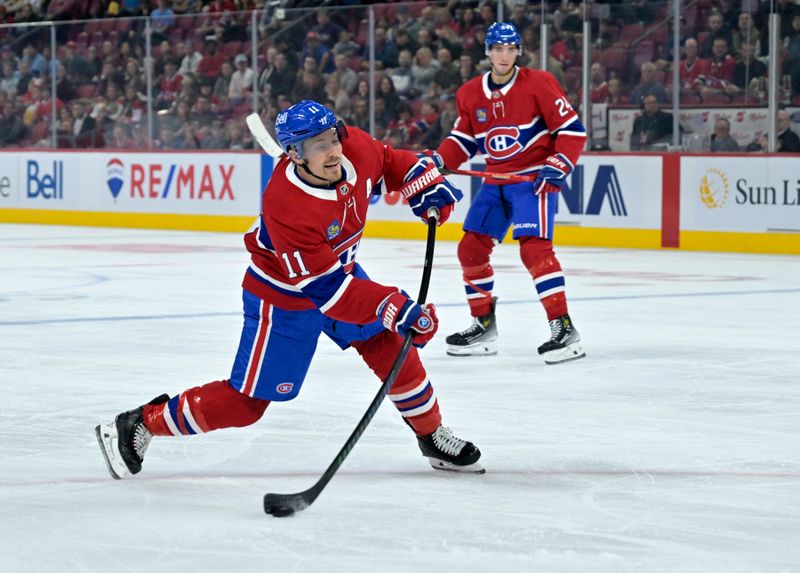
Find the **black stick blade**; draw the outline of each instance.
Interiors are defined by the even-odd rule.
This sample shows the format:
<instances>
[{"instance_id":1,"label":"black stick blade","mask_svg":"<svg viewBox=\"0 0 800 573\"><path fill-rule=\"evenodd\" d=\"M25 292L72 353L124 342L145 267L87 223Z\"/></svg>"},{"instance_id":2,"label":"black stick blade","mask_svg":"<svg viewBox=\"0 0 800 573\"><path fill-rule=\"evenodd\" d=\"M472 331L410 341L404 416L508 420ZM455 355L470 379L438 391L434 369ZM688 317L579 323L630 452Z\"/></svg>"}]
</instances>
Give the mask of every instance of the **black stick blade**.
<instances>
[{"instance_id":1,"label":"black stick blade","mask_svg":"<svg viewBox=\"0 0 800 573\"><path fill-rule=\"evenodd\" d=\"M309 503L302 494L277 494L269 493L264 496L264 509L265 513L278 517L285 517L291 515L308 507Z\"/></svg>"}]
</instances>

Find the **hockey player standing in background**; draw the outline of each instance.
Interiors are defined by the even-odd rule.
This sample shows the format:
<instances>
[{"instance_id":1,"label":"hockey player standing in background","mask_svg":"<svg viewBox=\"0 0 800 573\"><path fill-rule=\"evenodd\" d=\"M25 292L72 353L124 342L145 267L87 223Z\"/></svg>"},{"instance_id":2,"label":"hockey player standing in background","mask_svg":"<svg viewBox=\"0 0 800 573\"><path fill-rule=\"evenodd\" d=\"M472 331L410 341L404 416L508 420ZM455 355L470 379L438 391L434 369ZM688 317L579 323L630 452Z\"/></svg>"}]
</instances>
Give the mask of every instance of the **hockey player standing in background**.
<instances>
[{"instance_id":1,"label":"hockey player standing in background","mask_svg":"<svg viewBox=\"0 0 800 573\"><path fill-rule=\"evenodd\" d=\"M438 165L456 168L479 152L485 156L487 171L518 174L536 174L535 182L510 184L487 178L472 203L463 226L465 233L458 246L458 255L473 323L467 330L447 336L448 353L455 356L488 355L497 353L495 311L496 297L492 296L494 280L490 256L495 245L503 240L509 228L513 225L513 238L519 241L521 260L531 275L549 321L552 338L537 348L546 363L552 364L585 357L579 335L568 315L564 275L552 247L554 217L558 199L556 195L579 158L586 139L585 129L555 78L548 72L516 67L515 62L521 51L521 38L513 24L495 23L486 31L485 50L491 64L491 71L464 84L457 92L458 117L449 135L432 155Z\"/></svg>"},{"instance_id":2,"label":"hockey player standing in background","mask_svg":"<svg viewBox=\"0 0 800 573\"><path fill-rule=\"evenodd\" d=\"M404 291L372 281L355 261L372 195L386 189L402 191L416 215L424 216L432 206L440 210L440 224L446 220L461 193L443 178L431 159L385 146L357 128L345 129L332 112L317 102L304 100L276 116L276 134L286 154L277 164L263 195L261 215L243 239L252 259L243 281L244 327L230 378L186 390L173 397L162 395L147 404L118 415L112 423L96 426L97 437L112 477L122 478L139 472L151 437L195 434L223 428L248 426L261 418L270 402L290 400L298 396L322 331L343 349L351 345L382 380L386 377L409 330L415 346L423 347L437 331L437 317L433 304L417 305ZM442 426L437 397L413 346L388 396L417 436L419 447L434 468L482 473L479 449Z\"/></svg>"}]
</instances>

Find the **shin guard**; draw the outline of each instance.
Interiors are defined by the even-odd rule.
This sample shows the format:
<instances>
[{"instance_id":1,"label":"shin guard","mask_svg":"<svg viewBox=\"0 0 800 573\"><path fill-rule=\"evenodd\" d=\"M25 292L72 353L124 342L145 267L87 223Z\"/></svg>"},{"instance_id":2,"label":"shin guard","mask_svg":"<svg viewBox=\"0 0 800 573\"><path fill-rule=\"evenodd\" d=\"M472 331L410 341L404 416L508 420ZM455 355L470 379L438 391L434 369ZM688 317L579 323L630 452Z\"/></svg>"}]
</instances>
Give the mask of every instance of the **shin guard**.
<instances>
[{"instance_id":1,"label":"shin guard","mask_svg":"<svg viewBox=\"0 0 800 573\"><path fill-rule=\"evenodd\" d=\"M418 435L427 435L434 431L441 423L441 416L436 395L418 356L417 349L412 346L400 371L389 391L388 396L405 420ZM402 346L403 338L397 334L389 331L383 331L366 341L353 343L354 347L373 371L381 380L385 379Z\"/></svg>"},{"instance_id":2,"label":"shin guard","mask_svg":"<svg viewBox=\"0 0 800 573\"><path fill-rule=\"evenodd\" d=\"M227 380L222 380L189 389L174 397L165 403L145 405L143 414L145 427L154 435L168 436L196 434L229 427L243 427L254 423L261 418L270 402L249 397L235 390Z\"/></svg>"},{"instance_id":3,"label":"shin guard","mask_svg":"<svg viewBox=\"0 0 800 573\"><path fill-rule=\"evenodd\" d=\"M467 230L459 243L457 253L462 269L463 280L468 302L472 316L477 317L483 316L491 312L493 283L494 282L493 269L490 263L490 256L495 244L494 239L488 235L480 234Z\"/></svg>"},{"instance_id":4,"label":"shin guard","mask_svg":"<svg viewBox=\"0 0 800 573\"><path fill-rule=\"evenodd\" d=\"M548 320L553 320L568 313L566 300L564 275L559 262L554 254L551 241L534 237L521 237L520 242L520 255L523 263L532 276L540 300L547 314Z\"/></svg>"}]
</instances>

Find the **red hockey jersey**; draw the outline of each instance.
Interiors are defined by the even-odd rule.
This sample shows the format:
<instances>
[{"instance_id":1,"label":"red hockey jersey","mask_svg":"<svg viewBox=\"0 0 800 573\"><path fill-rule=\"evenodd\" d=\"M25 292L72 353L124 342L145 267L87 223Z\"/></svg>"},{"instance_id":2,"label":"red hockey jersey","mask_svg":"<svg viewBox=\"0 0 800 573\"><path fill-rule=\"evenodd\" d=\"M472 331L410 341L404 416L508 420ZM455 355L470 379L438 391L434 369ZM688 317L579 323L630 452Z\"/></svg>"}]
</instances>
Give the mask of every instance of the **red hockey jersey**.
<instances>
[{"instance_id":1,"label":"red hockey jersey","mask_svg":"<svg viewBox=\"0 0 800 573\"><path fill-rule=\"evenodd\" d=\"M396 150L377 141L361 130L351 127L342 143L344 180L335 186L319 187L304 182L297 174L295 165L285 156L278 162L262 197L262 213L244 238L246 247L251 254L251 262L243 280L243 288L277 307L289 310L318 308L331 318L358 324L365 324L375 320L377 308L382 300L397 289L352 275L372 193L400 189L405 173L418 160L412 152Z\"/></svg>"},{"instance_id":2,"label":"red hockey jersey","mask_svg":"<svg viewBox=\"0 0 800 573\"><path fill-rule=\"evenodd\" d=\"M488 72L465 83L457 92L458 117L449 135L438 148L446 167L456 168L479 152L484 155L488 171L503 173L529 173L542 168L545 158L556 153L563 153L574 166L584 146L586 135L585 128L553 75L548 72L517 67L512 79L499 89L490 90ZM504 183L500 180L493 181L487 178L489 183Z\"/></svg>"}]
</instances>

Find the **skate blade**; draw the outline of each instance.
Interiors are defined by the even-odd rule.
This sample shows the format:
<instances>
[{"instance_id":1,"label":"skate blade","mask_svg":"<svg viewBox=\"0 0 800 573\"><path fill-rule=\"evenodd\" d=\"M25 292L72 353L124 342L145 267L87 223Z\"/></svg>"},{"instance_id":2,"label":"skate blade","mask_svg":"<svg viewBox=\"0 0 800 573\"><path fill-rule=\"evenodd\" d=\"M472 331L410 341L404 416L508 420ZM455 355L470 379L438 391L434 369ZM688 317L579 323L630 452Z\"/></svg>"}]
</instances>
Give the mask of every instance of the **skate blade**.
<instances>
[{"instance_id":1,"label":"skate blade","mask_svg":"<svg viewBox=\"0 0 800 573\"><path fill-rule=\"evenodd\" d=\"M545 363L549 365L553 365L580 359L585 357L586 355L582 347L579 343L574 343L563 348L551 351L542 355Z\"/></svg>"},{"instance_id":2,"label":"skate blade","mask_svg":"<svg viewBox=\"0 0 800 573\"><path fill-rule=\"evenodd\" d=\"M461 346L447 345L447 354L451 356L487 356L496 355L498 351L496 343L479 343L467 346Z\"/></svg>"},{"instance_id":3,"label":"skate blade","mask_svg":"<svg viewBox=\"0 0 800 573\"><path fill-rule=\"evenodd\" d=\"M486 470L480 463L476 462L475 463L463 466L453 464L436 458L428 457L429 462L433 468L439 470L452 471L466 473L484 474Z\"/></svg>"},{"instance_id":4,"label":"skate blade","mask_svg":"<svg viewBox=\"0 0 800 573\"><path fill-rule=\"evenodd\" d=\"M96 435L100 449L110 474L113 478L118 480L123 478L127 473L123 471L121 476L115 468L113 463L109 454L110 449L113 448L112 438L110 433L104 432L101 425L97 425L95 429Z\"/></svg>"}]
</instances>

